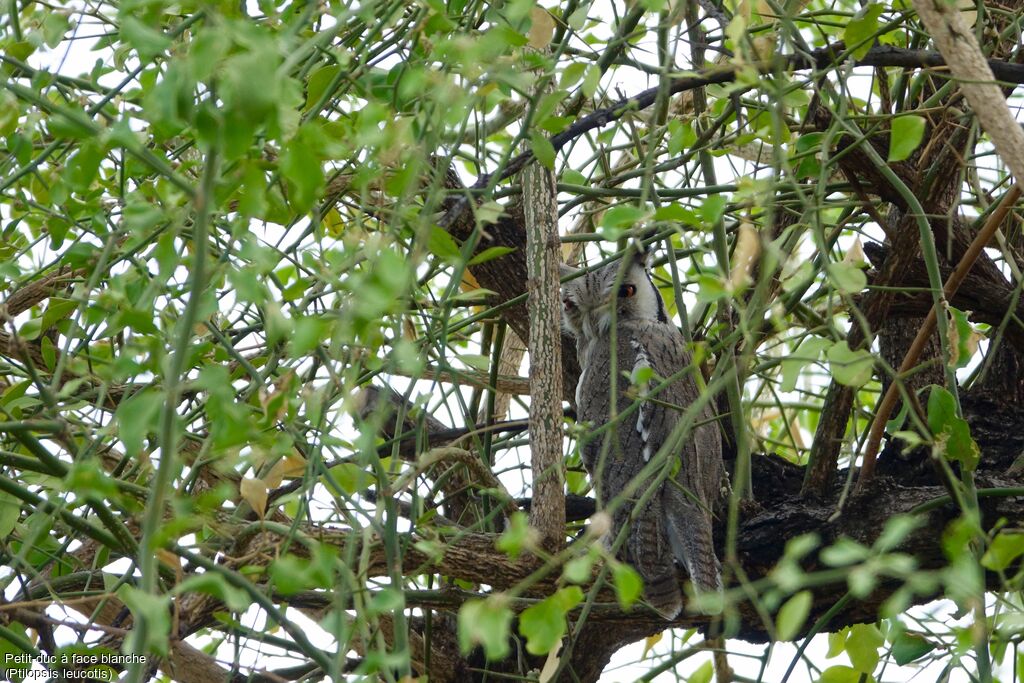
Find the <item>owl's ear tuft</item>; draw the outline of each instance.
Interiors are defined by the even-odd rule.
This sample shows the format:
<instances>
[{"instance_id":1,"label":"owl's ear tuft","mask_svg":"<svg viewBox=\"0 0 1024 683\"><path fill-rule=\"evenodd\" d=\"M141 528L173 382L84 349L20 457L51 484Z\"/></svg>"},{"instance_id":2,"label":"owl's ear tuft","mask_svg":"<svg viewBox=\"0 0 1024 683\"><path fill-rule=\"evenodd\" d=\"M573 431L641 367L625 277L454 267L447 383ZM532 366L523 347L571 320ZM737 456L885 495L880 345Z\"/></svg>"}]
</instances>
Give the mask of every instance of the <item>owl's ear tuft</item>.
<instances>
[{"instance_id":1,"label":"owl's ear tuft","mask_svg":"<svg viewBox=\"0 0 1024 683\"><path fill-rule=\"evenodd\" d=\"M559 263L559 268L560 278L565 278L573 275L579 272L579 269L575 268L564 263Z\"/></svg>"},{"instance_id":2,"label":"owl's ear tuft","mask_svg":"<svg viewBox=\"0 0 1024 683\"><path fill-rule=\"evenodd\" d=\"M649 269L653 258L653 250L650 244L646 245L637 239L630 245L632 253L632 258L634 263L640 265L646 269Z\"/></svg>"}]
</instances>

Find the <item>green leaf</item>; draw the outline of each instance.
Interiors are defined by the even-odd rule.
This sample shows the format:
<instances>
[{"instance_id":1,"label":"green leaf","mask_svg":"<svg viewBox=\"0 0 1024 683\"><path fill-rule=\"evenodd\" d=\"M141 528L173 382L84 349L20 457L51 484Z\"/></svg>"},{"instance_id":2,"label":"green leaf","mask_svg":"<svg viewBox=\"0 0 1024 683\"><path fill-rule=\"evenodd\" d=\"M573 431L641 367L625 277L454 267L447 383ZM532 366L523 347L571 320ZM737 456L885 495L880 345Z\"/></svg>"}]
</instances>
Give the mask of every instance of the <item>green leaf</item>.
<instances>
[{"instance_id":1,"label":"green leaf","mask_svg":"<svg viewBox=\"0 0 1024 683\"><path fill-rule=\"evenodd\" d=\"M149 61L166 50L171 46L172 41L161 32L143 23L138 19L125 12L121 12L120 21L120 33L123 40L136 49L143 61Z\"/></svg>"},{"instance_id":2,"label":"green leaf","mask_svg":"<svg viewBox=\"0 0 1024 683\"><path fill-rule=\"evenodd\" d=\"M309 558L286 554L274 560L268 568L268 572L275 589L283 594L290 595L306 589L327 588L334 582L332 568L335 557L330 548L318 544Z\"/></svg>"},{"instance_id":3,"label":"green leaf","mask_svg":"<svg viewBox=\"0 0 1024 683\"><path fill-rule=\"evenodd\" d=\"M27 636L25 627L19 622L12 620L6 623L5 629L16 642L3 636L3 631L0 632L0 671L14 683L22 683L31 667L31 648L31 641Z\"/></svg>"},{"instance_id":4,"label":"green leaf","mask_svg":"<svg viewBox=\"0 0 1024 683\"><path fill-rule=\"evenodd\" d=\"M546 654L557 645L566 631L566 613L583 600L583 591L577 586L570 586L559 590L554 594L523 611L519 619L519 632L527 638L526 650L534 655Z\"/></svg>"},{"instance_id":5,"label":"green leaf","mask_svg":"<svg viewBox=\"0 0 1024 683\"><path fill-rule=\"evenodd\" d=\"M267 210L267 201L265 196L267 189L267 179L263 170L257 164L247 164L242 175L242 183L239 189L238 211L245 217L263 217Z\"/></svg>"},{"instance_id":6,"label":"green leaf","mask_svg":"<svg viewBox=\"0 0 1024 683\"><path fill-rule=\"evenodd\" d=\"M65 478L65 485L68 491L74 492L77 496L90 500L101 501L105 499L118 499L119 491L113 479L104 472L94 461L82 460L74 462Z\"/></svg>"},{"instance_id":7,"label":"green leaf","mask_svg":"<svg viewBox=\"0 0 1024 683\"><path fill-rule=\"evenodd\" d=\"M654 219L661 221L676 221L684 223L688 225L696 226L700 226L700 220L695 212L681 204L673 202L662 206L657 209L654 214Z\"/></svg>"},{"instance_id":8,"label":"green leaf","mask_svg":"<svg viewBox=\"0 0 1024 683\"><path fill-rule=\"evenodd\" d=\"M978 347L977 341L978 337L970 323L968 313L950 306L946 308L950 317L949 338L951 350L951 356L949 360L949 366L955 369L962 368L969 364Z\"/></svg>"},{"instance_id":9,"label":"green leaf","mask_svg":"<svg viewBox=\"0 0 1024 683\"><path fill-rule=\"evenodd\" d=\"M919 145L922 140L925 131L926 121L923 117L915 115L904 115L893 119L890 134L890 145L887 161L894 162L905 160Z\"/></svg>"},{"instance_id":10,"label":"green leaf","mask_svg":"<svg viewBox=\"0 0 1024 683\"><path fill-rule=\"evenodd\" d=\"M63 40L64 36L70 28L70 22L68 16L60 12L49 11L45 13L42 23L43 39L48 48L55 49Z\"/></svg>"},{"instance_id":11,"label":"green leaf","mask_svg":"<svg viewBox=\"0 0 1024 683\"><path fill-rule=\"evenodd\" d=\"M251 136L254 126L266 124L268 116L275 112L282 92L283 81L276 72L280 60L274 44L268 41L266 45L258 44L249 51L233 55L225 60L222 69L221 87L219 93L224 102L228 123L227 132L232 132L232 127L241 136L236 145L242 145L245 138Z\"/></svg>"},{"instance_id":12,"label":"green leaf","mask_svg":"<svg viewBox=\"0 0 1024 683\"><path fill-rule=\"evenodd\" d=\"M64 180L71 189L77 192L84 192L88 190L98 174L100 164L104 156L103 150L94 142L90 141L82 144L76 154L67 161L64 172Z\"/></svg>"},{"instance_id":13,"label":"green leaf","mask_svg":"<svg viewBox=\"0 0 1024 683\"><path fill-rule=\"evenodd\" d=\"M204 81L210 78L219 64L231 47L230 43L224 40L223 32L215 25L208 24L197 31L189 46L189 65L192 78L198 81Z\"/></svg>"},{"instance_id":14,"label":"green leaf","mask_svg":"<svg viewBox=\"0 0 1024 683\"><path fill-rule=\"evenodd\" d=\"M794 171L797 178L816 177L821 174L821 160L817 157L820 153L819 148L825 133L816 132L802 135L794 142L791 158L798 163Z\"/></svg>"},{"instance_id":15,"label":"green leaf","mask_svg":"<svg viewBox=\"0 0 1024 683\"><path fill-rule=\"evenodd\" d=\"M936 648L936 644L931 642L921 635L907 632L901 632L895 639L892 644L892 654L893 658L898 665L903 666L919 659Z\"/></svg>"},{"instance_id":16,"label":"green leaf","mask_svg":"<svg viewBox=\"0 0 1024 683\"><path fill-rule=\"evenodd\" d=\"M829 633L827 638L828 644L828 649L826 654L826 658L833 658L844 652L846 638L849 630L845 628L837 632Z\"/></svg>"},{"instance_id":17,"label":"green leaf","mask_svg":"<svg viewBox=\"0 0 1024 683\"><path fill-rule=\"evenodd\" d=\"M144 652L154 652L165 656L168 650L171 622L170 595L155 595L128 585L122 585L117 591L118 598L126 605L133 616L136 624L143 620L147 625L145 629L135 628L132 633L145 635L140 648L136 647L136 652L140 649Z\"/></svg>"},{"instance_id":18,"label":"green leaf","mask_svg":"<svg viewBox=\"0 0 1024 683\"><path fill-rule=\"evenodd\" d=\"M846 650L853 666L858 672L871 675L879 662L879 649L884 643L884 638L875 624L854 624L850 628L850 633L846 641Z\"/></svg>"},{"instance_id":19,"label":"green leaf","mask_svg":"<svg viewBox=\"0 0 1024 683\"><path fill-rule=\"evenodd\" d=\"M651 215L650 209L627 204L619 204L607 210L602 217L600 231L604 239L611 241L617 240L625 232L631 228L637 223L643 221Z\"/></svg>"},{"instance_id":20,"label":"green leaf","mask_svg":"<svg viewBox=\"0 0 1024 683\"><path fill-rule=\"evenodd\" d=\"M850 593L854 597L860 599L866 598L876 587L878 580L878 576L871 565L865 564L851 568L847 575L847 581Z\"/></svg>"},{"instance_id":21,"label":"green leaf","mask_svg":"<svg viewBox=\"0 0 1024 683\"><path fill-rule=\"evenodd\" d=\"M308 354L329 336L330 328L329 322L319 317L303 316L295 320L292 337L289 341L288 355L292 358L300 358Z\"/></svg>"},{"instance_id":22,"label":"green leaf","mask_svg":"<svg viewBox=\"0 0 1024 683\"><path fill-rule=\"evenodd\" d=\"M811 592L806 590L793 596L779 609L776 619L776 639L782 641L790 641L798 635L810 612L813 600Z\"/></svg>"},{"instance_id":23,"label":"green leaf","mask_svg":"<svg viewBox=\"0 0 1024 683\"><path fill-rule=\"evenodd\" d=\"M53 297L49 301L47 308L42 317L42 329L48 329L71 314L77 308L78 303L72 300L57 297Z\"/></svg>"},{"instance_id":24,"label":"green leaf","mask_svg":"<svg viewBox=\"0 0 1024 683\"><path fill-rule=\"evenodd\" d=\"M647 385L655 376L652 368L648 366L637 365L633 370L630 376L630 383L634 386Z\"/></svg>"},{"instance_id":25,"label":"green leaf","mask_svg":"<svg viewBox=\"0 0 1024 683\"><path fill-rule=\"evenodd\" d=\"M307 80L306 91L306 100L303 110L307 111L313 107L321 98L324 94L327 88L341 70L340 66L336 64L323 66L311 72Z\"/></svg>"},{"instance_id":26,"label":"green leaf","mask_svg":"<svg viewBox=\"0 0 1024 683\"><path fill-rule=\"evenodd\" d=\"M667 145L669 153L674 156L679 154L685 149L691 148L697 142L697 135L691 122L684 123L680 120L674 118L669 121L668 126L669 139Z\"/></svg>"},{"instance_id":27,"label":"green leaf","mask_svg":"<svg viewBox=\"0 0 1024 683\"><path fill-rule=\"evenodd\" d=\"M976 468L980 458L980 449L971 436L968 423L957 415L956 402L951 393L942 387L933 385L928 399L928 424L934 436L933 450L947 459L960 462L965 469L972 471Z\"/></svg>"},{"instance_id":28,"label":"green leaf","mask_svg":"<svg viewBox=\"0 0 1024 683\"><path fill-rule=\"evenodd\" d=\"M560 182L567 184L582 186L587 185L587 178L581 173L573 169L564 169L560 178Z\"/></svg>"},{"instance_id":29,"label":"green leaf","mask_svg":"<svg viewBox=\"0 0 1024 683\"><path fill-rule=\"evenodd\" d=\"M427 241L427 248L433 254L448 263L455 264L461 259L461 252L459 246L449 232L438 226L433 226Z\"/></svg>"},{"instance_id":30,"label":"green leaf","mask_svg":"<svg viewBox=\"0 0 1024 683\"><path fill-rule=\"evenodd\" d=\"M828 272L830 279L840 291L850 294L854 294L863 290L867 285L867 279L862 269L854 263L842 262L837 262L828 264Z\"/></svg>"},{"instance_id":31,"label":"green leaf","mask_svg":"<svg viewBox=\"0 0 1024 683\"><path fill-rule=\"evenodd\" d=\"M581 87L581 89L585 97L589 98L594 96L599 85L602 74L601 70L596 64L588 68L584 81Z\"/></svg>"},{"instance_id":32,"label":"green leaf","mask_svg":"<svg viewBox=\"0 0 1024 683\"><path fill-rule=\"evenodd\" d=\"M843 39L848 47L853 48L852 54L855 59L861 59L868 51L872 44L874 35L879 27L879 18L884 9L882 4L871 3L858 11L843 31Z\"/></svg>"},{"instance_id":33,"label":"green leaf","mask_svg":"<svg viewBox=\"0 0 1024 683\"><path fill-rule=\"evenodd\" d=\"M305 126L286 146L280 161L280 168L284 177L288 182L289 192L288 196L289 202L297 213L305 213L311 208L318 197L325 179L321 161L317 152L318 142L311 128Z\"/></svg>"},{"instance_id":34,"label":"green leaf","mask_svg":"<svg viewBox=\"0 0 1024 683\"><path fill-rule=\"evenodd\" d=\"M530 136L531 142L531 148L536 158L540 164L549 169L554 169L555 156L556 152L553 146L547 137L536 131L533 131Z\"/></svg>"},{"instance_id":35,"label":"green leaf","mask_svg":"<svg viewBox=\"0 0 1024 683\"><path fill-rule=\"evenodd\" d=\"M502 551L511 559L518 557L524 550L533 547L537 539L537 531L529 526L528 517L524 512L516 512L510 518L508 527L497 540L495 544L498 550Z\"/></svg>"},{"instance_id":36,"label":"green leaf","mask_svg":"<svg viewBox=\"0 0 1024 683\"><path fill-rule=\"evenodd\" d=\"M491 660L504 659L510 651L509 638L513 614L508 605L507 597L502 594L496 594L482 600L476 599L465 602L458 611L458 636L460 648L463 654L469 654L476 645L482 645L486 659Z\"/></svg>"},{"instance_id":37,"label":"green leaf","mask_svg":"<svg viewBox=\"0 0 1024 683\"><path fill-rule=\"evenodd\" d=\"M642 596L643 582L639 574L629 565L615 560L611 565L613 581L620 607L625 610L632 606Z\"/></svg>"},{"instance_id":38,"label":"green leaf","mask_svg":"<svg viewBox=\"0 0 1024 683\"><path fill-rule=\"evenodd\" d=\"M401 590L394 588L384 588L375 594L367 606L368 612L373 615L388 614L392 614L405 608L405 595Z\"/></svg>"},{"instance_id":39,"label":"green leaf","mask_svg":"<svg viewBox=\"0 0 1024 683\"><path fill-rule=\"evenodd\" d=\"M518 250L514 247L502 246L495 246L488 248L474 256L468 263L469 266L478 265L501 257Z\"/></svg>"},{"instance_id":40,"label":"green leaf","mask_svg":"<svg viewBox=\"0 0 1024 683\"><path fill-rule=\"evenodd\" d=\"M165 220L165 212L158 207L135 196L125 207L123 211L123 218L125 226L137 233L144 233L156 227Z\"/></svg>"},{"instance_id":41,"label":"green leaf","mask_svg":"<svg viewBox=\"0 0 1024 683\"><path fill-rule=\"evenodd\" d=\"M707 660L687 678L687 683L711 683L714 672L714 666L712 660Z\"/></svg>"},{"instance_id":42,"label":"green leaf","mask_svg":"<svg viewBox=\"0 0 1024 683\"><path fill-rule=\"evenodd\" d=\"M253 600L245 590L231 585L223 575L216 572L206 572L193 575L174 587L173 593L179 596L194 592L210 595L221 601L231 610L235 612L243 612L252 605Z\"/></svg>"},{"instance_id":43,"label":"green leaf","mask_svg":"<svg viewBox=\"0 0 1024 683\"><path fill-rule=\"evenodd\" d=\"M560 78L558 87L561 89L566 89L571 87L577 83L584 75L587 68L587 64L582 62L574 62L565 67Z\"/></svg>"},{"instance_id":44,"label":"green leaf","mask_svg":"<svg viewBox=\"0 0 1024 683\"><path fill-rule=\"evenodd\" d=\"M698 276L697 280L698 284L697 301L703 303L712 303L729 295L729 292L720 278L709 273L705 273Z\"/></svg>"},{"instance_id":45,"label":"green leaf","mask_svg":"<svg viewBox=\"0 0 1024 683\"><path fill-rule=\"evenodd\" d=\"M843 536L836 540L834 544L822 550L820 557L825 564L834 567L846 566L864 561L870 556L869 548L847 537Z\"/></svg>"},{"instance_id":46,"label":"green leaf","mask_svg":"<svg viewBox=\"0 0 1024 683\"><path fill-rule=\"evenodd\" d=\"M832 344L826 353L830 366L830 370L835 380L841 384L857 388L861 387L871 379L874 365L873 357L866 349L851 350L845 340Z\"/></svg>"},{"instance_id":47,"label":"green leaf","mask_svg":"<svg viewBox=\"0 0 1024 683\"><path fill-rule=\"evenodd\" d=\"M921 516L906 514L898 514L888 519L882 532L873 545L876 551L887 552L894 550L911 533L925 524L925 520Z\"/></svg>"},{"instance_id":48,"label":"green leaf","mask_svg":"<svg viewBox=\"0 0 1024 683\"><path fill-rule=\"evenodd\" d=\"M852 667L840 665L836 665L824 670L816 683L858 683L861 679L861 673Z\"/></svg>"},{"instance_id":49,"label":"green leaf","mask_svg":"<svg viewBox=\"0 0 1024 683\"><path fill-rule=\"evenodd\" d=\"M7 538L13 529L20 515L21 501L10 494L4 492L0 492L0 538Z\"/></svg>"},{"instance_id":50,"label":"green leaf","mask_svg":"<svg viewBox=\"0 0 1024 683\"><path fill-rule=\"evenodd\" d=\"M699 209L699 214L706 224L711 225L716 223L723 217L729 199L724 195L720 194L718 195L712 195L706 198Z\"/></svg>"},{"instance_id":51,"label":"green leaf","mask_svg":"<svg viewBox=\"0 0 1024 683\"><path fill-rule=\"evenodd\" d=\"M1007 530L1003 530L993 539L982 558L981 563L985 568L995 571L1002 571L1008 568L1014 560L1024 554L1024 533Z\"/></svg>"},{"instance_id":52,"label":"green leaf","mask_svg":"<svg viewBox=\"0 0 1024 683\"><path fill-rule=\"evenodd\" d=\"M375 480L372 475L355 463L341 463L330 468L330 474L335 483L344 492L351 495L365 490L371 486Z\"/></svg>"},{"instance_id":53,"label":"green leaf","mask_svg":"<svg viewBox=\"0 0 1024 683\"><path fill-rule=\"evenodd\" d=\"M794 390L803 368L807 365L820 359L822 353L826 351L831 345L830 341L821 337L812 336L804 338L797 349L782 360L781 364L782 376L781 391L788 392Z\"/></svg>"},{"instance_id":54,"label":"green leaf","mask_svg":"<svg viewBox=\"0 0 1024 683\"><path fill-rule=\"evenodd\" d=\"M125 447L126 454L132 456L137 455L141 452L145 436L156 429L156 422L160 409L164 405L165 395L158 390L148 389L133 395L118 406L115 416L118 426L118 434Z\"/></svg>"},{"instance_id":55,"label":"green leaf","mask_svg":"<svg viewBox=\"0 0 1024 683\"><path fill-rule=\"evenodd\" d=\"M31 318L19 327L19 336L27 340L34 340L38 338L42 332L41 318Z\"/></svg>"},{"instance_id":56,"label":"green leaf","mask_svg":"<svg viewBox=\"0 0 1024 683\"><path fill-rule=\"evenodd\" d=\"M568 561L563 568L563 576L565 580L574 583L585 583L590 579L595 559L590 553L574 558Z\"/></svg>"}]
</instances>

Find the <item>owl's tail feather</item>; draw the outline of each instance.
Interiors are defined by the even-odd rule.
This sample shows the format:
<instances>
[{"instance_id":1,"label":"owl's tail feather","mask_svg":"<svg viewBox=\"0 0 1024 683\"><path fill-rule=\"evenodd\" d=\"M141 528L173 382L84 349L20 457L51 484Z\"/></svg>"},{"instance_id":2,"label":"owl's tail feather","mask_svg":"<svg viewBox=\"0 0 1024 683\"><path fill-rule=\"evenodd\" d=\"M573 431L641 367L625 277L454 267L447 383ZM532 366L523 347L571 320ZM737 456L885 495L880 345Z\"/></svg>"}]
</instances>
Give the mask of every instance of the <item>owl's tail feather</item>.
<instances>
[{"instance_id":1,"label":"owl's tail feather","mask_svg":"<svg viewBox=\"0 0 1024 683\"><path fill-rule=\"evenodd\" d=\"M683 610L683 598L678 579L673 567L672 571L655 577L643 577L645 582L644 589L644 596L647 602L666 620L673 620Z\"/></svg>"},{"instance_id":2,"label":"owl's tail feather","mask_svg":"<svg viewBox=\"0 0 1024 683\"><path fill-rule=\"evenodd\" d=\"M683 596L672 549L665 542L666 532L663 515L660 514L660 506L655 507L648 505L633 518L621 559L628 561L640 575L644 583L644 598L665 620L672 620L683 610ZM623 517L630 517L629 511L623 511Z\"/></svg>"},{"instance_id":3,"label":"owl's tail feather","mask_svg":"<svg viewBox=\"0 0 1024 683\"><path fill-rule=\"evenodd\" d=\"M711 521L702 509L691 503L674 509L667 516L667 527L669 539L677 560L685 567L697 592L721 593L723 589L719 562L715 554Z\"/></svg>"}]
</instances>

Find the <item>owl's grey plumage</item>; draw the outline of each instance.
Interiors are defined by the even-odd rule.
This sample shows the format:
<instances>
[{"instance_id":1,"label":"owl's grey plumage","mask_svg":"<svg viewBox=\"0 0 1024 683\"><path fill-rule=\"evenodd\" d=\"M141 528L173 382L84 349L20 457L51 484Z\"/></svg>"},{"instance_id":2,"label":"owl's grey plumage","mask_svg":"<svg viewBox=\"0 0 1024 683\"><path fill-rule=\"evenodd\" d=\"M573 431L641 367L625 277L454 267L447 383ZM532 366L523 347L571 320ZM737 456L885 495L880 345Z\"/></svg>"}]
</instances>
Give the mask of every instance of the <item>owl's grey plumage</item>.
<instances>
[{"instance_id":1,"label":"owl's grey plumage","mask_svg":"<svg viewBox=\"0 0 1024 683\"><path fill-rule=\"evenodd\" d=\"M606 507L624 492L627 496L613 512L609 541L614 540L624 525L630 525L619 557L633 565L645 582L645 598L665 619L673 619L682 609L682 595L675 562L684 567L698 592L721 591L720 567L713 548L712 511L720 496L723 472L721 437L709 405L695 420L689 436L677 449L663 455L680 461L669 465L669 473L641 507L637 504L655 482L652 475L628 492L623 491L671 437L685 410L699 398L693 375L695 367L659 390L660 383L693 365L683 336L667 317L663 300L647 272L644 254L635 255L572 280L563 285L564 325L575 338L582 371L576 389L577 420L599 429L610 418L611 327L614 322L616 337L617 415L626 412L640 397L639 407L620 420L616 427L583 443L582 459L593 483L600 508ZM645 386L631 387L630 377L650 376L645 367L654 373Z\"/></svg>"}]
</instances>

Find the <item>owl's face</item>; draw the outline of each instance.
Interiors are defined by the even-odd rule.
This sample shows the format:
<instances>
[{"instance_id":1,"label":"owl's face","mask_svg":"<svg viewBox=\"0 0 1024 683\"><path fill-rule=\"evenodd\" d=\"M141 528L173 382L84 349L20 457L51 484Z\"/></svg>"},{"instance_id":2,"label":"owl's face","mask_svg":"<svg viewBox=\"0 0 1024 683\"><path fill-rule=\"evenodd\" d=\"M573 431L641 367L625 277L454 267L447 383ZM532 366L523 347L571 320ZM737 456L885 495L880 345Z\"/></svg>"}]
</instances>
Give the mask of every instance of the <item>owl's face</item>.
<instances>
[{"instance_id":1,"label":"owl's face","mask_svg":"<svg viewBox=\"0 0 1024 683\"><path fill-rule=\"evenodd\" d=\"M640 254L623 262L615 262L564 284L562 290L563 312L563 325L574 337L593 338L607 333L613 321L634 320L656 320L667 322L664 303L647 271L644 254ZM563 266L563 276L576 271L572 268ZM622 278L617 277L623 268Z\"/></svg>"}]
</instances>

